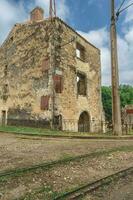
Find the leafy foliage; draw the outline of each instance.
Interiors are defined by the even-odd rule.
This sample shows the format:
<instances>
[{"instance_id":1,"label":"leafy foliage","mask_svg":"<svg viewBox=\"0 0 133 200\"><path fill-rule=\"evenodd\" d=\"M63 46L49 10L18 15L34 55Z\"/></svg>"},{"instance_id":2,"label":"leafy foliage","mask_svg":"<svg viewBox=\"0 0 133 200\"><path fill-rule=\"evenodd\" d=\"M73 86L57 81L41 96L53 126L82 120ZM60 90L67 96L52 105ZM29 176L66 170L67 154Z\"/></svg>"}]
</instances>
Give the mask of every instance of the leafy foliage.
<instances>
[{"instance_id":1,"label":"leafy foliage","mask_svg":"<svg viewBox=\"0 0 133 200\"><path fill-rule=\"evenodd\" d=\"M102 97L103 107L105 114L106 119L107 121L111 121L112 117L112 102L111 91L111 87L103 86L102 89Z\"/></svg>"},{"instance_id":2,"label":"leafy foliage","mask_svg":"<svg viewBox=\"0 0 133 200\"><path fill-rule=\"evenodd\" d=\"M112 93L111 89L112 90L110 86L103 86L102 89L102 96L103 106L105 113L106 120L111 121L112 119ZM125 107L125 105L133 104L133 86L127 85L120 85L120 96L121 104L121 108Z\"/></svg>"},{"instance_id":3,"label":"leafy foliage","mask_svg":"<svg viewBox=\"0 0 133 200\"><path fill-rule=\"evenodd\" d=\"M133 104L133 86L127 85L121 85L120 87L120 91L121 105L122 108L126 106L124 105Z\"/></svg>"}]
</instances>

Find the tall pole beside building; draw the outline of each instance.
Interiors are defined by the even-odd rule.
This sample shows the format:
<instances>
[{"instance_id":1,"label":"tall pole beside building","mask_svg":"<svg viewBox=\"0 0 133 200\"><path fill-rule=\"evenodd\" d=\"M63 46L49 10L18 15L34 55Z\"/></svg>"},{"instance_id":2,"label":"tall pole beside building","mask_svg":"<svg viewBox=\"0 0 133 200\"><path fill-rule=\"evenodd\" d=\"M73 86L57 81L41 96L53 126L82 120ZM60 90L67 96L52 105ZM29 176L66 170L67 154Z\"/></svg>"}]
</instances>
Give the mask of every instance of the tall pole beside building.
<instances>
[{"instance_id":1,"label":"tall pole beside building","mask_svg":"<svg viewBox=\"0 0 133 200\"><path fill-rule=\"evenodd\" d=\"M112 116L113 130L113 134L121 136L122 135L121 118L120 100L119 91L119 80L118 63L117 45L117 40L116 23L115 5L115 0L111 0L111 34L110 32L111 40L111 60L112 78Z\"/></svg>"},{"instance_id":2,"label":"tall pole beside building","mask_svg":"<svg viewBox=\"0 0 133 200\"><path fill-rule=\"evenodd\" d=\"M55 44L57 31L56 30L56 24L54 19L56 16L56 4L55 0L50 0L49 9L49 16L51 20L50 26L51 30L50 43L50 60L51 76L51 89L52 105L52 113L51 128L54 129L55 127L55 98L56 98L54 81L55 69L55 55L56 49Z\"/></svg>"}]
</instances>

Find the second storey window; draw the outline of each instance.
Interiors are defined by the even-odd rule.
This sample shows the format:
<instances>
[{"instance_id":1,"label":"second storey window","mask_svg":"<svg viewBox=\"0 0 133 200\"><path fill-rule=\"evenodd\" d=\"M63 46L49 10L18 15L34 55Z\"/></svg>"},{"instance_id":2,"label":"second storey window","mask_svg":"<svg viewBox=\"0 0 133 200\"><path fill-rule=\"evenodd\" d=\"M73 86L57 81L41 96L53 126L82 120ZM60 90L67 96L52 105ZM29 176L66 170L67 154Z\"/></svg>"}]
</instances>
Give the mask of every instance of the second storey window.
<instances>
[{"instance_id":1,"label":"second storey window","mask_svg":"<svg viewBox=\"0 0 133 200\"><path fill-rule=\"evenodd\" d=\"M9 91L8 84L5 84L3 87L3 100L6 101L7 101L9 95Z\"/></svg>"},{"instance_id":2,"label":"second storey window","mask_svg":"<svg viewBox=\"0 0 133 200\"><path fill-rule=\"evenodd\" d=\"M83 61L85 61L85 48L81 45L78 43L76 45L76 57L82 60Z\"/></svg>"},{"instance_id":3,"label":"second storey window","mask_svg":"<svg viewBox=\"0 0 133 200\"><path fill-rule=\"evenodd\" d=\"M48 58L45 58L42 62L42 67L41 65L42 69L42 72L45 72L49 70L50 66L50 62Z\"/></svg>"},{"instance_id":4,"label":"second storey window","mask_svg":"<svg viewBox=\"0 0 133 200\"><path fill-rule=\"evenodd\" d=\"M6 64L4 71L4 75L7 76L7 66Z\"/></svg>"},{"instance_id":5,"label":"second storey window","mask_svg":"<svg viewBox=\"0 0 133 200\"><path fill-rule=\"evenodd\" d=\"M63 77L60 75L54 75L53 80L54 78L54 88L56 93L62 93L63 87Z\"/></svg>"},{"instance_id":6,"label":"second storey window","mask_svg":"<svg viewBox=\"0 0 133 200\"><path fill-rule=\"evenodd\" d=\"M78 95L81 95L86 96L87 92L87 86L86 75L81 73L78 73L77 76L77 91Z\"/></svg>"}]
</instances>

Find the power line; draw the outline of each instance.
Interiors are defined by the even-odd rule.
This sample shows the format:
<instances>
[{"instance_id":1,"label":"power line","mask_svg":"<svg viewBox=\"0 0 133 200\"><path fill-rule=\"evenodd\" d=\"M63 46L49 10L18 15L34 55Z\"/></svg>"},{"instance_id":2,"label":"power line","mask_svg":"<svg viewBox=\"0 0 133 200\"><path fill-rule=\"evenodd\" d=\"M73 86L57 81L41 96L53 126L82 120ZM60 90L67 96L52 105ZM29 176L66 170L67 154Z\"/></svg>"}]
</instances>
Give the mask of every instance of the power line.
<instances>
[{"instance_id":1,"label":"power line","mask_svg":"<svg viewBox=\"0 0 133 200\"><path fill-rule=\"evenodd\" d=\"M125 11L126 10L133 5L133 3L130 4L122 9L121 9L125 1L126 0L124 0L121 5L117 12L116 11L117 20L119 16L123 11Z\"/></svg>"},{"instance_id":2,"label":"power line","mask_svg":"<svg viewBox=\"0 0 133 200\"><path fill-rule=\"evenodd\" d=\"M123 0L117 12L119 12L122 7L124 4L126 0Z\"/></svg>"},{"instance_id":3,"label":"power line","mask_svg":"<svg viewBox=\"0 0 133 200\"><path fill-rule=\"evenodd\" d=\"M133 5L133 3L130 4L121 10L120 9L119 14L127 9Z\"/></svg>"}]
</instances>

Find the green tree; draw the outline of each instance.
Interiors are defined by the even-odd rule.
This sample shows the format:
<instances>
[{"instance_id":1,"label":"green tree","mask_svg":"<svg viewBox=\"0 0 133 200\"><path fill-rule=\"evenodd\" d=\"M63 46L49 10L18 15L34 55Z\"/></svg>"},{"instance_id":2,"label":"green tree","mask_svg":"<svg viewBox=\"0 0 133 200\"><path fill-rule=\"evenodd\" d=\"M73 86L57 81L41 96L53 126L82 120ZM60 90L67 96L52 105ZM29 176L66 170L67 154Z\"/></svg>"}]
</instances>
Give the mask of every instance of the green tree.
<instances>
[{"instance_id":1,"label":"green tree","mask_svg":"<svg viewBox=\"0 0 133 200\"><path fill-rule=\"evenodd\" d=\"M102 89L102 96L103 108L105 113L105 117L107 121L111 121L112 117L112 102L111 91L111 87L105 86L103 86Z\"/></svg>"},{"instance_id":2,"label":"green tree","mask_svg":"<svg viewBox=\"0 0 133 200\"><path fill-rule=\"evenodd\" d=\"M110 86L103 86L102 89L102 96L103 106L105 113L106 120L111 121L112 119L112 98L111 93L112 95L111 88ZM127 85L120 85L120 94L121 108L125 107L125 105L133 104L133 86Z\"/></svg>"},{"instance_id":3,"label":"green tree","mask_svg":"<svg viewBox=\"0 0 133 200\"><path fill-rule=\"evenodd\" d=\"M120 88L120 92L121 106L122 108L126 106L124 105L133 104L133 86L127 85L121 85Z\"/></svg>"}]
</instances>

